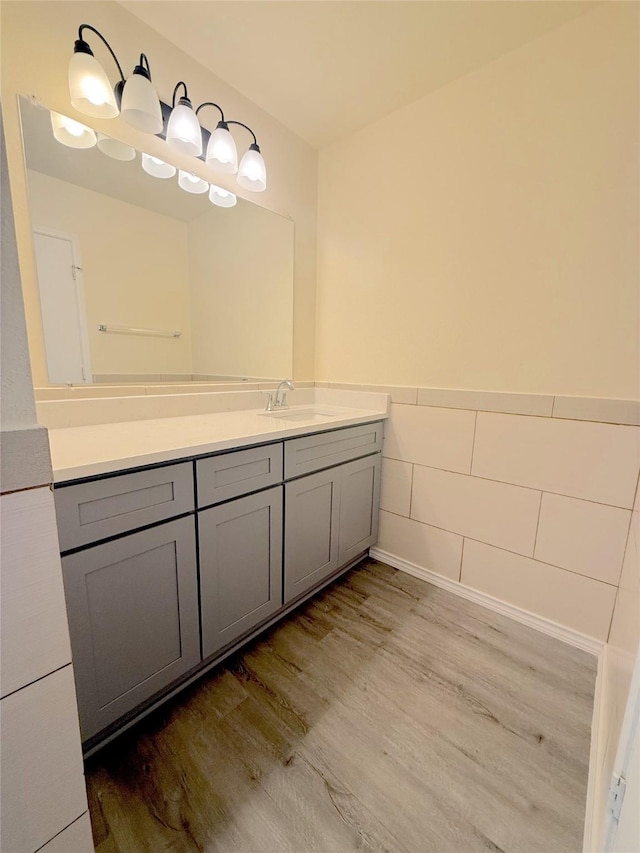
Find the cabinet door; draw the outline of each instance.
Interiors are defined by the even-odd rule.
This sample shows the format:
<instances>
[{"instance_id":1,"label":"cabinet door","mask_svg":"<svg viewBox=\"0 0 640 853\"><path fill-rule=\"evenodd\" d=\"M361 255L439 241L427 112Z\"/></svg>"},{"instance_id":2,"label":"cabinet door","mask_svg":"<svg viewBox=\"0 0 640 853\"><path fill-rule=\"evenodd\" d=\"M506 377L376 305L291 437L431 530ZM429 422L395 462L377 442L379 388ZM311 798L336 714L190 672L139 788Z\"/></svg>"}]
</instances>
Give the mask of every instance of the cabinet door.
<instances>
[{"instance_id":1,"label":"cabinet door","mask_svg":"<svg viewBox=\"0 0 640 853\"><path fill-rule=\"evenodd\" d=\"M338 565L342 566L358 556L377 541L381 455L376 454L341 466L341 486Z\"/></svg>"},{"instance_id":2,"label":"cabinet door","mask_svg":"<svg viewBox=\"0 0 640 853\"><path fill-rule=\"evenodd\" d=\"M198 516L200 570L202 644L204 658L208 657L266 619L282 606L282 486L274 488L201 511Z\"/></svg>"},{"instance_id":3,"label":"cabinet door","mask_svg":"<svg viewBox=\"0 0 640 853\"><path fill-rule=\"evenodd\" d=\"M194 518L189 516L64 557L62 561L82 736L86 740L153 695L199 663L199 643Z\"/></svg>"},{"instance_id":4,"label":"cabinet door","mask_svg":"<svg viewBox=\"0 0 640 853\"><path fill-rule=\"evenodd\" d=\"M339 485L340 477L339 468L335 468L307 476L286 484L285 489L286 522L285 527L285 564L284 581L285 603L294 599L334 572L338 567L338 523L340 496Z\"/></svg>"}]
</instances>

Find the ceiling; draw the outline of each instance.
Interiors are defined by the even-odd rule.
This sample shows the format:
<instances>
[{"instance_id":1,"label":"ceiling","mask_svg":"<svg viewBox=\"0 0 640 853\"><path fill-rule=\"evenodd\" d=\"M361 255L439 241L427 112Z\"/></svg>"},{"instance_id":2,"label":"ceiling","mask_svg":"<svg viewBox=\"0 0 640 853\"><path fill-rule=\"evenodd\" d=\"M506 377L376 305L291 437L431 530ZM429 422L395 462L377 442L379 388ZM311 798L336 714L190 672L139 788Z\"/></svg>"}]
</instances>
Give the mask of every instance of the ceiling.
<instances>
[{"instance_id":1,"label":"ceiling","mask_svg":"<svg viewBox=\"0 0 640 853\"><path fill-rule=\"evenodd\" d=\"M543 34L599 4L578 0L373 0L120 0L120 4L315 147L323 146L370 123Z\"/></svg>"}]
</instances>

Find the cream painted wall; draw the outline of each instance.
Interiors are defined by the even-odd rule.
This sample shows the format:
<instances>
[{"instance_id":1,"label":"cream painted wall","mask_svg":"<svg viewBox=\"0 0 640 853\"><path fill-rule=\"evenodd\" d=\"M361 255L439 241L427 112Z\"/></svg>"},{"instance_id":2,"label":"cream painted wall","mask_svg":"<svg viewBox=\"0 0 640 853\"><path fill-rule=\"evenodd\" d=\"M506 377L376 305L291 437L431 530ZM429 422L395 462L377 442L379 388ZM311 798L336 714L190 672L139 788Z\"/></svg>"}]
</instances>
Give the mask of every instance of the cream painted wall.
<instances>
[{"instance_id":1,"label":"cream painted wall","mask_svg":"<svg viewBox=\"0 0 640 853\"><path fill-rule=\"evenodd\" d=\"M31 216L34 228L43 227L74 237L80 254L80 264L83 269L84 291L93 374L132 373L136 374L191 373L191 316L189 300L188 224L29 169L28 173ZM97 329L99 323L138 327L182 330L181 338L162 338L100 333Z\"/></svg>"},{"instance_id":2,"label":"cream painted wall","mask_svg":"<svg viewBox=\"0 0 640 853\"><path fill-rule=\"evenodd\" d=\"M188 224L193 342L193 373L199 374L277 378L292 375L293 294L292 287L294 274L293 253L294 227L290 220L267 213L257 206L240 204L231 209L213 208Z\"/></svg>"},{"instance_id":3,"label":"cream painted wall","mask_svg":"<svg viewBox=\"0 0 640 853\"><path fill-rule=\"evenodd\" d=\"M70 106L67 85L67 69L79 23L88 22L100 29L112 42L128 73L142 50L149 55L154 81L163 100L169 101L176 81L184 79L195 104L209 99L223 103L226 113L254 127L268 166L268 189L260 195L240 192L257 203L292 218L296 222L295 271L294 376L299 379L312 379L314 364L314 316L315 312L317 152L270 116L114 2L31 2L27 0L3 0L0 9L2 20L2 106L5 117L8 159L16 210L16 224L27 315L38 315L37 288L31 241L31 224L26 201L26 187L16 94L35 95L45 105L83 120ZM163 141L136 131L119 119L92 122L95 127L160 157L167 147ZM41 328L28 337L35 384L46 384ZM203 178L213 179L204 164L195 164L189 157L180 161L185 167L194 168ZM96 41L96 53L115 82L109 58ZM216 175L216 183L238 192L232 179Z\"/></svg>"},{"instance_id":4,"label":"cream painted wall","mask_svg":"<svg viewBox=\"0 0 640 853\"><path fill-rule=\"evenodd\" d=\"M317 380L639 398L638 183L638 4L609 2L321 151L319 173L319 243L316 376Z\"/></svg>"}]
</instances>

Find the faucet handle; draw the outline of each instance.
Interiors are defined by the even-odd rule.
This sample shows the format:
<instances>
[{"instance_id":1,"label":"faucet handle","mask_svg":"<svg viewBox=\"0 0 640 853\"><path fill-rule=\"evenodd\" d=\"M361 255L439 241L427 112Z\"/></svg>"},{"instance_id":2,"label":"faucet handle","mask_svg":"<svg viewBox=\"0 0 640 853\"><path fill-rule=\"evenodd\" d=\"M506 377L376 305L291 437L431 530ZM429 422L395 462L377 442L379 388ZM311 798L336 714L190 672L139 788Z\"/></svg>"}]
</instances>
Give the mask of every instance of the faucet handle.
<instances>
[{"instance_id":1,"label":"faucet handle","mask_svg":"<svg viewBox=\"0 0 640 853\"><path fill-rule=\"evenodd\" d=\"M267 402L266 409L264 409L268 412L272 412L275 408L274 404L273 395L269 391L265 392L267 395Z\"/></svg>"}]
</instances>

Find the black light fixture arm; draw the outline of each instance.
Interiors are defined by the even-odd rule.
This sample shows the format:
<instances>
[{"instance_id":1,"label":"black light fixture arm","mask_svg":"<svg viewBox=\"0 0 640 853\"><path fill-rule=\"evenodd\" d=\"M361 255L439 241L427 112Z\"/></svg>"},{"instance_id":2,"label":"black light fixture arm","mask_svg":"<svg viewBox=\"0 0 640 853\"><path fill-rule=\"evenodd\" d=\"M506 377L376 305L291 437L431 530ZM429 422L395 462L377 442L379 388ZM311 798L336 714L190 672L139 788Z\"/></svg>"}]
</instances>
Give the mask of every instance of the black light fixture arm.
<instances>
[{"instance_id":1,"label":"black light fixture arm","mask_svg":"<svg viewBox=\"0 0 640 853\"><path fill-rule=\"evenodd\" d=\"M252 135L253 139L253 143L251 147L255 146L255 150L260 150L258 145L256 136L252 129L245 124L239 121L233 120L228 120L226 124L231 124L238 125L246 129Z\"/></svg>"},{"instance_id":2,"label":"black light fixture arm","mask_svg":"<svg viewBox=\"0 0 640 853\"><path fill-rule=\"evenodd\" d=\"M83 37L83 30L88 29L100 38L110 53L117 67L121 80L123 86L125 82L125 77L121 66L114 51L109 43L103 35L95 28L88 24L81 24L78 33L78 39L75 43L74 51L77 52L87 53L93 56L93 53L89 45Z\"/></svg>"},{"instance_id":3,"label":"black light fixture arm","mask_svg":"<svg viewBox=\"0 0 640 853\"><path fill-rule=\"evenodd\" d=\"M151 75L149 62L146 54L142 53L140 55L140 60L137 68L141 69L145 76L151 81Z\"/></svg>"},{"instance_id":4,"label":"black light fixture arm","mask_svg":"<svg viewBox=\"0 0 640 853\"><path fill-rule=\"evenodd\" d=\"M222 123L227 124L224 117L224 113L221 107L217 103L213 102L204 102L199 105L195 112L197 116L201 109L207 106L212 106L216 108L220 112L221 118Z\"/></svg>"},{"instance_id":5,"label":"black light fixture arm","mask_svg":"<svg viewBox=\"0 0 640 853\"><path fill-rule=\"evenodd\" d=\"M184 81L179 81L176 85L174 89L172 100L172 108L175 108L176 104L176 96L179 88L182 87L184 91L184 94L180 101L184 100L189 102L189 105L191 105L186 84Z\"/></svg>"}]
</instances>

